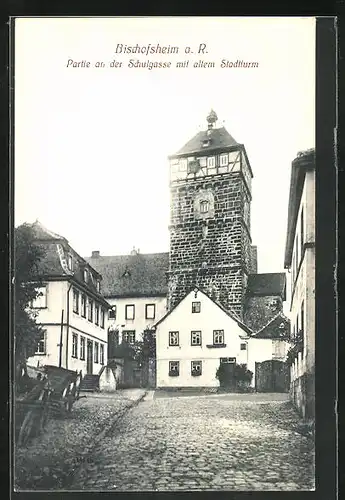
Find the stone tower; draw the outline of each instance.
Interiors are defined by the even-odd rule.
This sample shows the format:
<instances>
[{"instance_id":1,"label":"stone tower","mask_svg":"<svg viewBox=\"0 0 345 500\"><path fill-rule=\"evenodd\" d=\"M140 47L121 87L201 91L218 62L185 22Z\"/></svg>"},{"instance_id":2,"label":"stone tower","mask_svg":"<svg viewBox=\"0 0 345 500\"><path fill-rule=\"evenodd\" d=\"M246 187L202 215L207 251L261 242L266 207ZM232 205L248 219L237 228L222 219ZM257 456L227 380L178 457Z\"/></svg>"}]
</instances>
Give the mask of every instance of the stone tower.
<instances>
[{"instance_id":1,"label":"stone tower","mask_svg":"<svg viewBox=\"0 0 345 500\"><path fill-rule=\"evenodd\" d=\"M244 146L236 142L224 127L216 127L217 116L213 109L207 117L207 129L198 133L175 154L170 156L170 189L171 199L170 234L170 253L168 277L168 308L171 309L189 291L197 286L229 310L242 317L244 297L248 274L256 273L255 247L251 247L250 224L251 184L252 172Z\"/></svg>"}]
</instances>

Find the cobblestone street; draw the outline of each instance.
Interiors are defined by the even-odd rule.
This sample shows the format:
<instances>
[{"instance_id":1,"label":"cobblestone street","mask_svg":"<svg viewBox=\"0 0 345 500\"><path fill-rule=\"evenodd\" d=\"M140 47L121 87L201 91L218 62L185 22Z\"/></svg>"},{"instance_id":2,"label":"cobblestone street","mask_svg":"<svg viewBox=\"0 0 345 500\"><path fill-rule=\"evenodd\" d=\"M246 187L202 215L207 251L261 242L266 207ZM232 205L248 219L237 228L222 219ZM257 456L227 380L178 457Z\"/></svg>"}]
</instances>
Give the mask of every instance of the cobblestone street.
<instances>
[{"instance_id":1,"label":"cobblestone street","mask_svg":"<svg viewBox=\"0 0 345 500\"><path fill-rule=\"evenodd\" d=\"M159 490L310 490L314 488L314 469L313 442L296 431L298 417L286 400L286 395L251 394L247 395L221 395L176 397L150 392L140 404L130 410L107 434L93 451L91 456L75 477L70 489L128 491Z\"/></svg>"}]
</instances>

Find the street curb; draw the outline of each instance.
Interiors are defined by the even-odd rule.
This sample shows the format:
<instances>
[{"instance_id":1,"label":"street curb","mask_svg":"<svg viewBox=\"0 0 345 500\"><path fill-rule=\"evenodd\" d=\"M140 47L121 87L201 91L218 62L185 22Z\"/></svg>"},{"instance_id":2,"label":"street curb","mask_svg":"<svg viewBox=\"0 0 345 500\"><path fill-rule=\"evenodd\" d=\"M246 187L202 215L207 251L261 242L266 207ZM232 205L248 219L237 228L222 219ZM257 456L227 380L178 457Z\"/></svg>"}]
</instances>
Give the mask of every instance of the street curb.
<instances>
[{"instance_id":1,"label":"street curb","mask_svg":"<svg viewBox=\"0 0 345 500\"><path fill-rule=\"evenodd\" d=\"M66 482L64 489L69 487L71 485L76 481L82 478L86 472L88 462L87 459L97 446L99 446L99 442L115 427L118 422L128 411L136 406L145 398L149 391L145 391L144 394L137 399L132 401L121 410L114 415L114 418L109 425L108 425L97 435L93 437L93 441L91 445L85 447L85 452L81 455L83 459L82 463L76 468L73 475L70 480Z\"/></svg>"}]
</instances>

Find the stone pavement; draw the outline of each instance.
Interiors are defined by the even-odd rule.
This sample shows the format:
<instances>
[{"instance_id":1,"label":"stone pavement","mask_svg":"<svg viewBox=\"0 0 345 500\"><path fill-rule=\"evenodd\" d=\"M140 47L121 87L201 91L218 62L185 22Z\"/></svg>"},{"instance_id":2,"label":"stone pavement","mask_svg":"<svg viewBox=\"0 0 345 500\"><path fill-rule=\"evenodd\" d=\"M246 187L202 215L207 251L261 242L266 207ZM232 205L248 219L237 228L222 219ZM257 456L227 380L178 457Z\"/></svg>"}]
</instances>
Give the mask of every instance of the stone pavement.
<instances>
[{"instance_id":1,"label":"stone pavement","mask_svg":"<svg viewBox=\"0 0 345 500\"><path fill-rule=\"evenodd\" d=\"M295 431L299 419L289 403L277 395L240 395L185 397L154 397L151 391L139 405L129 410L103 438L83 466L69 489L75 490L132 491L221 490L310 490L314 488L314 443Z\"/></svg>"},{"instance_id":2,"label":"stone pavement","mask_svg":"<svg viewBox=\"0 0 345 500\"><path fill-rule=\"evenodd\" d=\"M147 392L142 389L133 389L129 390L120 390L113 393L85 393L86 397L74 403L71 414L67 417L49 420L45 433L34 439L24 448L16 447L14 456L15 484L16 491L23 491L44 489L55 490L63 489L74 477L76 472L89 456L93 448L107 431L117 417L121 417L132 405L137 403Z\"/></svg>"}]
</instances>

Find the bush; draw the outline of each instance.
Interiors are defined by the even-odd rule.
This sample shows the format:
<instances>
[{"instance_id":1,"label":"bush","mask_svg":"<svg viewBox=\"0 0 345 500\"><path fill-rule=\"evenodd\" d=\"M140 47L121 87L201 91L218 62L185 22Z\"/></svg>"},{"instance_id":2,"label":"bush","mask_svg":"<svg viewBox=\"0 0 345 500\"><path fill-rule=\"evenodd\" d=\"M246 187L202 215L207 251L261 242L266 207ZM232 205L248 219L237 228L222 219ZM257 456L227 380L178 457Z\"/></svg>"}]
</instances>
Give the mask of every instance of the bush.
<instances>
[{"instance_id":1,"label":"bush","mask_svg":"<svg viewBox=\"0 0 345 500\"><path fill-rule=\"evenodd\" d=\"M240 392L246 392L249 390L251 381L252 381L253 373L249 370L247 368L245 364L239 364L221 363L216 373L216 378L219 380L221 388L229 389Z\"/></svg>"}]
</instances>

